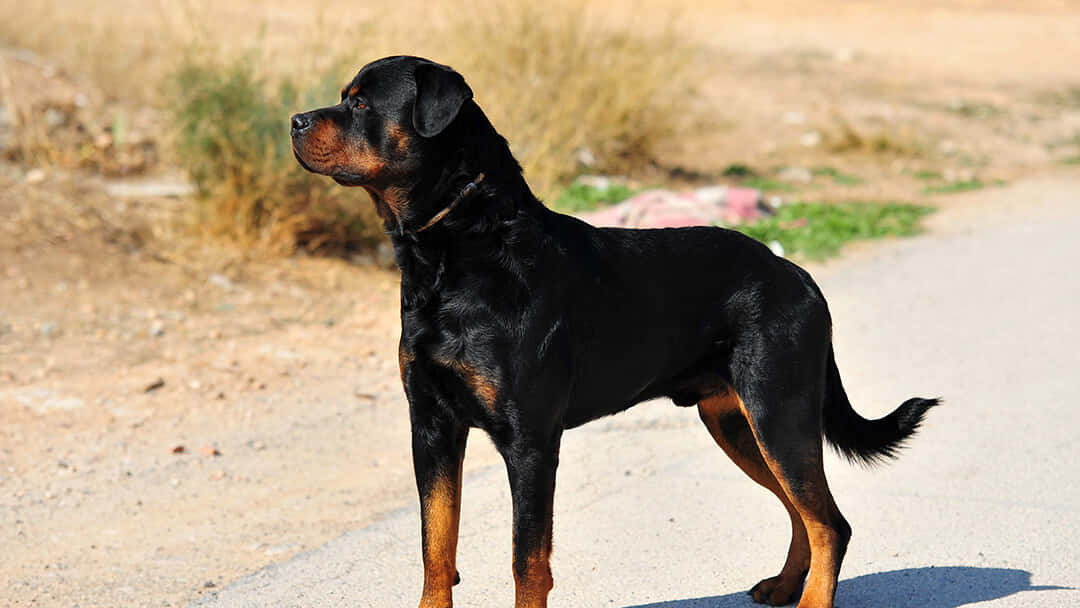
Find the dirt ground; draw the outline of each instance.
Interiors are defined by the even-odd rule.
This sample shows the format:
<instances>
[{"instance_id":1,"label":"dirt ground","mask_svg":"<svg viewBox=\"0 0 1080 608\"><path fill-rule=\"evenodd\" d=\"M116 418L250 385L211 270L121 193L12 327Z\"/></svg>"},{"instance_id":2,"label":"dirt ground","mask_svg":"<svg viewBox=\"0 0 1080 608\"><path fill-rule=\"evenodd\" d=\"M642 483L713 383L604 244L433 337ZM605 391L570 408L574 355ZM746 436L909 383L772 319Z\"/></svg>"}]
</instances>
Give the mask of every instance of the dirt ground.
<instances>
[{"instance_id":1,"label":"dirt ground","mask_svg":"<svg viewBox=\"0 0 1080 608\"><path fill-rule=\"evenodd\" d=\"M21 606L176 606L240 576L366 524L413 498L406 409L396 370L397 274L372 264L308 258L263 261L241 251L161 231L190 204L182 197L117 193L117 179L82 171L0 164L0 544L0 604ZM720 109L716 130L673 143L666 164L714 175L735 161L761 166L835 167L860 176L861 184L841 185L817 178L802 191L803 196L927 200L919 171L934 171L955 179L1008 180L1038 172L1076 170L1061 162L1080 155L1080 73L1071 59L1080 56L1080 10L1065 2L850 2L717 2L710 8L692 7L691 33L711 49L717 77L702 84L704 101ZM0 64L0 84L36 74L9 55ZM468 462L473 467L495 462L497 456L483 441L474 441ZM947 195L930 198L947 207Z\"/></svg>"}]
</instances>

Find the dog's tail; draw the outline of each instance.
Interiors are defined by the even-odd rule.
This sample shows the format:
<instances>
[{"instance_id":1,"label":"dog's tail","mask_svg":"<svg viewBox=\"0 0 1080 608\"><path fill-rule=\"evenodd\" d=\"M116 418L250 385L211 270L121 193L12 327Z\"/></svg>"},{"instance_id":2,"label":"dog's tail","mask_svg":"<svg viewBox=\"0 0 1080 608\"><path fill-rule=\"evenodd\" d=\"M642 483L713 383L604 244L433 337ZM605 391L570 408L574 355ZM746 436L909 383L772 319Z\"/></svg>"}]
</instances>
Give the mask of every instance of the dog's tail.
<instances>
[{"instance_id":1,"label":"dog's tail","mask_svg":"<svg viewBox=\"0 0 1080 608\"><path fill-rule=\"evenodd\" d=\"M878 464L888 459L895 458L906 440L919 428L928 409L939 404L939 399L912 398L907 400L891 413L882 418L871 420L864 418L853 409L843 387L832 349L830 344L827 367L827 376L823 417L823 429L825 437L839 453L853 461L868 465Z\"/></svg>"}]
</instances>

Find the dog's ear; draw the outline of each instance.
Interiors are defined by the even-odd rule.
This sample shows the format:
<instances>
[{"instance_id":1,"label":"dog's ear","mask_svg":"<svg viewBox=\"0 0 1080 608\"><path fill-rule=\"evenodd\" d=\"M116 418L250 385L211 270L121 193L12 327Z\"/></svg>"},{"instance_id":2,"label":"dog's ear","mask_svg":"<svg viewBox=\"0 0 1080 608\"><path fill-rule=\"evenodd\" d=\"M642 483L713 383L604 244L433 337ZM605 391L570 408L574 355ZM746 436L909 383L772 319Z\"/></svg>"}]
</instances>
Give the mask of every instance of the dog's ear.
<instances>
[{"instance_id":1,"label":"dog's ear","mask_svg":"<svg viewBox=\"0 0 1080 608\"><path fill-rule=\"evenodd\" d=\"M416 96L413 112L413 126L422 137L432 137L440 133L454 120L463 104L472 98L472 91L461 75L447 66L431 63L422 63L415 68Z\"/></svg>"}]
</instances>

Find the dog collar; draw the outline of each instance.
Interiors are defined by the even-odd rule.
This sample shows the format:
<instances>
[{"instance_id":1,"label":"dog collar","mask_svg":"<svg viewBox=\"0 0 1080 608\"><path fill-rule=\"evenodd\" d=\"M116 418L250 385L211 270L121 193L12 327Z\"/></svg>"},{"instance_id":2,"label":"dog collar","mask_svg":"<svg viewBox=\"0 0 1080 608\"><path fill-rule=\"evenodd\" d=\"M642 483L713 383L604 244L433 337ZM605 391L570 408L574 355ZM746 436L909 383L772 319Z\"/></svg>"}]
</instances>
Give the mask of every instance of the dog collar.
<instances>
[{"instance_id":1,"label":"dog collar","mask_svg":"<svg viewBox=\"0 0 1080 608\"><path fill-rule=\"evenodd\" d=\"M415 231L418 233L424 231L437 223L446 217L454 208L458 204L478 190L478 185L484 178L484 174L480 173L474 180L470 182L464 187L450 204L437 213L425 224Z\"/></svg>"}]
</instances>

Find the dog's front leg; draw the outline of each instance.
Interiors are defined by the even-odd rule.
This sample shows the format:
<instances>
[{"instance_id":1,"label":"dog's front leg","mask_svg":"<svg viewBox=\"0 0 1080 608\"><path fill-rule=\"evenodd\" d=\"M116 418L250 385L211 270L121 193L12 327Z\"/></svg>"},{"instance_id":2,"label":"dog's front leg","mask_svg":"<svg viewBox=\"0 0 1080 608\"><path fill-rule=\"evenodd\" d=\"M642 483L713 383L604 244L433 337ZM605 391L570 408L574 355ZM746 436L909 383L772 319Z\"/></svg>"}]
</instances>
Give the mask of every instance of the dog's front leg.
<instances>
[{"instance_id":1,"label":"dog's front leg","mask_svg":"<svg viewBox=\"0 0 1080 608\"><path fill-rule=\"evenodd\" d=\"M548 594L553 586L550 564L552 545L553 499L560 438L556 435L553 439L539 442L518 440L502 451L508 469L513 503L513 564L516 592L515 608L546 608Z\"/></svg>"},{"instance_id":2,"label":"dog's front leg","mask_svg":"<svg viewBox=\"0 0 1080 608\"><path fill-rule=\"evenodd\" d=\"M456 553L460 518L462 465L468 432L468 427L441 416L425 416L414 405L412 419L412 443L414 466L421 507L422 543L424 582L420 608L452 608L452 587L458 580L456 568Z\"/></svg>"}]
</instances>

